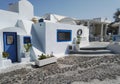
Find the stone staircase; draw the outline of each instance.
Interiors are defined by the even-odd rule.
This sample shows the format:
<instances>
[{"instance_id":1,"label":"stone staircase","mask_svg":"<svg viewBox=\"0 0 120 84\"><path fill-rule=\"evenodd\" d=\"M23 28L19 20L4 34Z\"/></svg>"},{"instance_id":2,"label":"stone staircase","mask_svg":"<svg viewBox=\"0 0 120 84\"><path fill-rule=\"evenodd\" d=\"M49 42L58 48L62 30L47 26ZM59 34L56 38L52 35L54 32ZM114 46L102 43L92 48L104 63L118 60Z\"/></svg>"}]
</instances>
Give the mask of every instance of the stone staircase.
<instances>
[{"instance_id":1,"label":"stone staircase","mask_svg":"<svg viewBox=\"0 0 120 84\"><path fill-rule=\"evenodd\" d=\"M88 56L86 55L113 55L114 54L111 50L107 49L107 45L103 45L103 43L97 43L99 44L93 43L92 42L90 46L80 48L80 50L76 51L70 51L70 54L75 54L84 55ZM94 45L93 46L93 44L94 44Z\"/></svg>"}]
</instances>

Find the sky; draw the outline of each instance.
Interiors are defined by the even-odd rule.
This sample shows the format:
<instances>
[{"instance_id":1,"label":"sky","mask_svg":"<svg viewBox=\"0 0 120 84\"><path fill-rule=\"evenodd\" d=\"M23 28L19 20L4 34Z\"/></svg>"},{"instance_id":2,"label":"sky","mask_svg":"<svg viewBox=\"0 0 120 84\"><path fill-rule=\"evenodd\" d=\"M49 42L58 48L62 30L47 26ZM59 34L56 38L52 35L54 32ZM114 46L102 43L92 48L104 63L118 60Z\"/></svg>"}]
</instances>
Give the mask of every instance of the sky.
<instances>
[{"instance_id":1,"label":"sky","mask_svg":"<svg viewBox=\"0 0 120 84\"><path fill-rule=\"evenodd\" d=\"M114 13L116 12L117 8L120 8L120 0L29 0L34 6L34 11L36 16L42 16L47 13L51 13L60 15L67 16L80 19L89 19L102 17L103 18L108 18L110 20L114 20L113 17ZM2 9L7 10L9 2L10 3L14 3L20 0L0 0L0 9Z\"/></svg>"}]
</instances>

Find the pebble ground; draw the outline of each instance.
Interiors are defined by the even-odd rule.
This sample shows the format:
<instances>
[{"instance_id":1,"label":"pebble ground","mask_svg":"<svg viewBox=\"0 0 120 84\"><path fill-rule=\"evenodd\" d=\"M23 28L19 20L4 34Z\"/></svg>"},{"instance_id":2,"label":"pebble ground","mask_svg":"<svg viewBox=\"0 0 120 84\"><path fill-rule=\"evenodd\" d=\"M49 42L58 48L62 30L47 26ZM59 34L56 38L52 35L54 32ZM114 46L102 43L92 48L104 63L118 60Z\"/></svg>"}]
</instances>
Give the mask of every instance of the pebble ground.
<instances>
[{"instance_id":1,"label":"pebble ground","mask_svg":"<svg viewBox=\"0 0 120 84\"><path fill-rule=\"evenodd\" d=\"M109 56L97 56L93 57L75 56L69 56L57 59L57 63L50 64L42 67L38 67L34 65L29 66L25 68L19 69L11 72L0 74L0 84L71 84L76 81L89 82L95 79L97 79L101 81L105 80L106 78L109 79L116 79L117 76L120 76L120 55L113 55Z\"/></svg>"}]
</instances>

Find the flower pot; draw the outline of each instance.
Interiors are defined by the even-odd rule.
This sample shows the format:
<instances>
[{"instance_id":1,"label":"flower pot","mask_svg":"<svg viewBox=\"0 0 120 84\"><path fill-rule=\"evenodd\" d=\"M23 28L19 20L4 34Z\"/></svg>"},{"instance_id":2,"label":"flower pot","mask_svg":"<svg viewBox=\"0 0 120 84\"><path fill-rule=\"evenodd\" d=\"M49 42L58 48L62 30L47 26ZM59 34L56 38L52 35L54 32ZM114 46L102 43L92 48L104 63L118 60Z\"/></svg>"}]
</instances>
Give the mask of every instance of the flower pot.
<instances>
[{"instance_id":1,"label":"flower pot","mask_svg":"<svg viewBox=\"0 0 120 84\"><path fill-rule=\"evenodd\" d=\"M39 66L43 66L49 64L56 62L57 62L57 58L55 57L51 57L49 58L48 58L40 60L37 60L36 59L35 64Z\"/></svg>"},{"instance_id":2,"label":"flower pot","mask_svg":"<svg viewBox=\"0 0 120 84\"><path fill-rule=\"evenodd\" d=\"M6 68L11 66L12 64L11 60L6 58L6 59L1 60L0 63L1 68Z\"/></svg>"},{"instance_id":3,"label":"flower pot","mask_svg":"<svg viewBox=\"0 0 120 84\"><path fill-rule=\"evenodd\" d=\"M78 51L80 50L80 44L76 44L75 46L75 50Z\"/></svg>"},{"instance_id":4,"label":"flower pot","mask_svg":"<svg viewBox=\"0 0 120 84\"><path fill-rule=\"evenodd\" d=\"M24 56L25 57L21 58L21 62L24 63L29 63L30 61L30 52L24 52Z\"/></svg>"},{"instance_id":5,"label":"flower pot","mask_svg":"<svg viewBox=\"0 0 120 84\"><path fill-rule=\"evenodd\" d=\"M25 57L25 58L30 57L30 52L26 52L24 53Z\"/></svg>"},{"instance_id":6,"label":"flower pot","mask_svg":"<svg viewBox=\"0 0 120 84\"><path fill-rule=\"evenodd\" d=\"M21 63L29 63L30 61L30 57L26 57L28 58L21 58Z\"/></svg>"}]
</instances>

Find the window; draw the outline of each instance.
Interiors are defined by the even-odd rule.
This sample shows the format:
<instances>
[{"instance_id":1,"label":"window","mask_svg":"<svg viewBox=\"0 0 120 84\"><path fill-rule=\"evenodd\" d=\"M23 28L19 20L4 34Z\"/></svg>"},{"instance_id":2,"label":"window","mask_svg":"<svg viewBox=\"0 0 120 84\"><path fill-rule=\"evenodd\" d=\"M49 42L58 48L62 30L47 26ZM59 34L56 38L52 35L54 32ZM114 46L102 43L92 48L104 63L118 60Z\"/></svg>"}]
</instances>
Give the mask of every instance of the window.
<instances>
[{"instance_id":1,"label":"window","mask_svg":"<svg viewBox=\"0 0 120 84\"><path fill-rule=\"evenodd\" d=\"M24 44L31 43L31 38L29 37L24 37Z\"/></svg>"},{"instance_id":2,"label":"window","mask_svg":"<svg viewBox=\"0 0 120 84\"><path fill-rule=\"evenodd\" d=\"M72 31L70 30L57 30L57 42L60 42L71 41L72 35Z\"/></svg>"},{"instance_id":3,"label":"window","mask_svg":"<svg viewBox=\"0 0 120 84\"><path fill-rule=\"evenodd\" d=\"M7 35L7 43L8 45L12 45L14 42L13 36L11 35Z\"/></svg>"}]
</instances>

